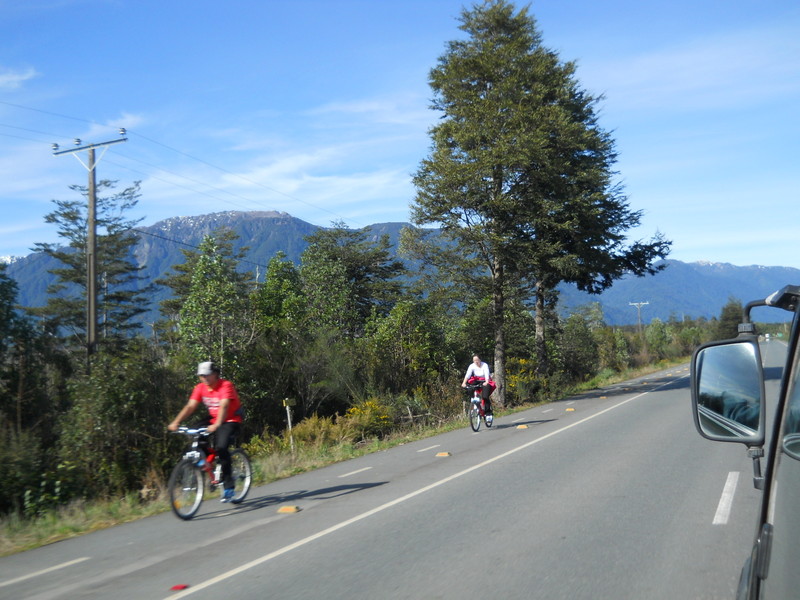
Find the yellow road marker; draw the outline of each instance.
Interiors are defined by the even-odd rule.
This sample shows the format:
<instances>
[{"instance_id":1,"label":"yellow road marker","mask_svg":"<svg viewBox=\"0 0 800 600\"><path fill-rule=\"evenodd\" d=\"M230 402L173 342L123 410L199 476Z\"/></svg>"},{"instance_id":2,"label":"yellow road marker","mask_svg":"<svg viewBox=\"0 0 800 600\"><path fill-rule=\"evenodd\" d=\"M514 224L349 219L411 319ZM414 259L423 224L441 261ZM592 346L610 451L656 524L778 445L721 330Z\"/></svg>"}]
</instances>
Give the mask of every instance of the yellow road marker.
<instances>
[{"instance_id":1,"label":"yellow road marker","mask_svg":"<svg viewBox=\"0 0 800 600\"><path fill-rule=\"evenodd\" d=\"M529 426L525 424L521 424L516 427L518 429L527 429L528 427Z\"/></svg>"},{"instance_id":2,"label":"yellow road marker","mask_svg":"<svg viewBox=\"0 0 800 600\"><path fill-rule=\"evenodd\" d=\"M438 457L446 457L451 456L451 453L449 452L440 452L435 455Z\"/></svg>"},{"instance_id":3,"label":"yellow road marker","mask_svg":"<svg viewBox=\"0 0 800 600\"><path fill-rule=\"evenodd\" d=\"M282 506L278 509L277 513L295 513L301 511L300 507L296 506Z\"/></svg>"}]
</instances>

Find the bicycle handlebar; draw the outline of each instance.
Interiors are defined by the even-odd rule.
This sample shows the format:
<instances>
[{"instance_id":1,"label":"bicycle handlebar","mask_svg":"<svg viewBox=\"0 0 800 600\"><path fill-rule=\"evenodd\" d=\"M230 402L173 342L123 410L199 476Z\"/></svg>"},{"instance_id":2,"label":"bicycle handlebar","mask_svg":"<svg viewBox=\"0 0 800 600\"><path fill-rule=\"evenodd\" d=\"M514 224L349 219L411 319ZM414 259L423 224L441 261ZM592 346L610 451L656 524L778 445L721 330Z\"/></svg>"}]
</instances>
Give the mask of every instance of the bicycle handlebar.
<instances>
[{"instance_id":1,"label":"bicycle handlebar","mask_svg":"<svg viewBox=\"0 0 800 600\"><path fill-rule=\"evenodd\" d=\"M178 433L187 435L192 436L199 436L206 435L208 432L207 427L194 428L190 428L185 426L181 426L175 431L170 433Z\"/></svg>"}]
</instances>

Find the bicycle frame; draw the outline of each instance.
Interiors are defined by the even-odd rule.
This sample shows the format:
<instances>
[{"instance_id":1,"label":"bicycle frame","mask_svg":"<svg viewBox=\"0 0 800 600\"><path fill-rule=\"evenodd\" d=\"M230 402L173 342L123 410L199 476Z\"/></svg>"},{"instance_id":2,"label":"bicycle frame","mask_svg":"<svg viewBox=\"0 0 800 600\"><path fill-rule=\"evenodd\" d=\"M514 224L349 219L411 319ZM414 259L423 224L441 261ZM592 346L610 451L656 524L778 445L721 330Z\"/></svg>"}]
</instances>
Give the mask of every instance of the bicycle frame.
<instances>
[{"instance_id":1,"label":"bicycle frame","mask_svg":"<svg viewBox=\"0 0 800 600\"><path fill-rule=\"evenodd\" d=\"M466 389L472 392L470 400L470 406L468 410L468 416L470 420L470 424L473 431L477 432L480 427L480 421L483 420L487 427L491 427L493 422L492 417L485 414L485 402L482 396L483 381L477 383L467 384Z\"/></svg>"},{"instance_id":2,"label":"bicycle frame","mask_svg":"<svg viewBox=\"0 0 800 600\"><path fill-rule=\"evenodd\" d=\"M467 389L471 389L473 393L471 399L472 404L476 404L479 408L481 418L485 416L485 403L482 397L482 384L473 384L467 386Z\"/></svg>"},{"instance_id":3,"label":"bicycle frame","mask_svg":"<svg viewBox=\"0 0 800 600\"><path fill-rule=\"evenodd\" d=\"M183 458L191 460L208 475L210 484L210 490L213 491L217 485L221 484L221 466L214 463L217 456L216 451L210 444L207 428L192 429L185 427L180 427L177 432L190 436L192 439L190 449L185 452ZM204 441L208 444L207 448L203 448L202 444Z\"/></svg>"},{"instance_id":4,"label":"bicycle frame","mask_svg":"<svg viewBox=\"0 0 800 600\"><path fill-rule=\"evenodd\" d=\"M205 446L208 434L207 428L192 429L187 427L179 427L176 432L191 437L191 445L185 452L173 469L168 482L168 488L173 511L180 519L189 520L197 513L203 500L207 475L209 491L214 491L217 487L222 485L221 476L222 467L217 460L217 451L209 444ZM250 488L252 477L252 468L249 458L243 449L236 447L231 450L231 477L234 482L233 496L225 496L222 501L238 504L244 500Z\"/></svg>"}]
</instances>

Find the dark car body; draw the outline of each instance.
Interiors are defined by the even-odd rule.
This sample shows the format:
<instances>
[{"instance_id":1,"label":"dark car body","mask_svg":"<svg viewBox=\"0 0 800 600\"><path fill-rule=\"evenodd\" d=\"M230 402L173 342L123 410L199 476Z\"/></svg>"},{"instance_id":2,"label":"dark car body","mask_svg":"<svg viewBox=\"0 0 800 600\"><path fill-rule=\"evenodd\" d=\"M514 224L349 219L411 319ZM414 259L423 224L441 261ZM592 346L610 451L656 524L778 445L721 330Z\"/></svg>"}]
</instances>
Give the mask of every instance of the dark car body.
<instances>
[{"instance_id":1,"label":"dark car body","mask_svg":"<svg viewBox=\"0 0 800 600\"><path fill-rule=\"evenodd\" d=\"M696 426L701 435L711 440L744 443L754 463L754 485L763 492L751 555L742 569L737 595L739 599L784 599L800 597L800 380L800 318L800 286L788 286L766 298L749 303L745 308L738 338L708 343L699 347L692 357L691 383L693 412ZM750 319L750 310L756 306L771 307L793 312L787 351L774 411L771 397L769 416L766 410L765 377L758 336Z\"/></svg>"}]
</instances>

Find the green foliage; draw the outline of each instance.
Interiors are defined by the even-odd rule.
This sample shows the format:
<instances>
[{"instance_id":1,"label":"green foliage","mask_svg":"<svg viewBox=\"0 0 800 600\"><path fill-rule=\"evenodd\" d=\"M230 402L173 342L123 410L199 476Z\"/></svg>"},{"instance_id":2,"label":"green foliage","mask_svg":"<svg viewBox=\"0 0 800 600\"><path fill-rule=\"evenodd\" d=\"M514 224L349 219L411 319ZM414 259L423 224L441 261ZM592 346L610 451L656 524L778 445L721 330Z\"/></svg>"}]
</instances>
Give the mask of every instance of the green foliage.
<instances>
[{"instance_id":1,"label":"green foliage","mask_svg":"<svg viewBox=\"0 0 800 600\"><path fill-rule=\"evenodd\" d=\"M357 337L362 333L366 320L372 312L382 315L388 312L400 296L402 289L398 277L403 271L402 262L391 258L388 234L375 241L368 240L366 230L352 231L340 222L335 222L331 228L318 230L306 238L309 245L302 255L302 278L313 321L324 326L340 328L347 337Z\"/></svg>"},{"instance_id":2,"label":"green foliage","mask_svg":"<svg viewBox=\"0 0 800 600\"><path fill-rule=\"evenodd\" d=\"M668 357L669 346L672 340L668 329L665 323L658 318L654 318L645 330L645 336L647 343L649 352L658 359L662 359Z\"/></svg>"},{"instance_id":3,"label":"green foliage","mask_svg":"<svg viewBox=\"0 0 800 600\"><path fill-rule=\"evenodd\" d=\"M742 322L743 314L743 306L740 300L730 297L727 303L722 307L715 335L715 339L727 339L736 337L738 334L738 325Z\"/></svg>"},{"instance_id":4,"label":"green foliage","mask_svg":"<svg viewBox=\"0 0 800 600\"><path fill-rule=\"evenodd\" d=\"M206 236L200 246L200 253L192 270L189 288L181 309L179 327L181 341L197 361L213 360L225 369L229 377L234 377L243 367L243 361L254 334L254 315L250 309L249 294L250 288L244 276L236 272L237 260L229 254L227 246L219 243L215 236Z\"/></svg>"},{"instance_id":5,"label":"green foliage","mask_svg":"<svg viewBox=\"0 0 800 600\"><path fill-rule=\"evenodd\" d=\"M186 395L176 385L176 377L159 363L156 357L142 351L121 356L99 355L90 376L73 381L69 387L73 406L63 415L57 455L61 464L70 465L70 480L64 484L70 497L91 497L124 492L137 488L153 465L161 465L173 458L166 451L166 425L172 417L174 398Z\"/></svg>"},{"instance_id":6,"label":"green foliage","mask_svg":"<svg viewBox=\"0 0 800 600\"><path fill-rule=\"evenodd\" d=\"M563 362L561 366L564 373L569 379L576 381L584 381L596 372L600 364L597 345L590 324L584 316L577 314L573 314L565 321L562 339L562 352Z\"/></svg>"},{"instance_id":7,"label":"green foliage","mask_svg":"<svg viewBox=\"0 0 800 600\"><path fill-rule=\"evenodd\" d=\"M312 325L330 331L339 331L341 337L352 336L357 325L353 303L354 297L354 290L348 279L345 266L333 258L326 256L304 253L301 271L303 291L306 302L305 314L308 322L305 326L309 330Z\"/></svg>"},{"instance_id":8,"label":"green foliage","mask_svg":"<svg viewBox=\"0 0 800 600\"><path fill-rule=\"evenodd\" d=\"M385 318L374 316L368 327L366 336L361 340L363 367L361 374L372 387L395 394L405 391L412 385L423 385L443 377L447 365L452 364L453 360L447 349L444 332L438 328L436 320L426 305L408 300L398 302Z\"/></svg>"},{"instance_id":9,"label":"green foliage","mask_svg":"<svg viewBox=\"0 0 800 600\"><path fill-rule=\"evenodd\" d=\"M252 459L262 458L270 455L287 451L291 447L287 436L272 436L268 434L263 434L249 438L251 439L241 445Z\"/></svg>"},{"instance_id":10,"label":"green foliage","mask_svg":"<svg viewBox=\"0 0 800 600\"><path fill-rule=\"evenodd\" d=\"M702 328L695 326L691 326L679 329L671 336L673 341L677 342L677 356L685 356L690 355L697 346L704 342L704 334Z\"/></svg>"},{"instance_id":11,"label":"green foliage","mask_svg":"<svg viewBox=\"0 0 800 600\"><path fill-rule=\"evenodd\" d=\"M43 470L43 451L40 440L34 432L30 431L17 432L6 422L0 419L0 480L6 493L0 494L0 514L13 510L21 510L25 492L36 489L39 485L41 474Z\"/></svg>"},{"instance_id":12,"label":"green foliage","mask_svg":"<svg viewBox=\"0 0 800 600\"><path fill-rule=\"evenodd\" d=\"M255 298L258 314L262 325L268 330L281 330L287 327L291 328L298 327L304 320L306 302L303 291L300 273L293 263L285 259L284 253L278 253L269 263L264 284L260 286Z\"/></svg>"},{"instance_id":13,"label":"green foliage","mask_svg":"<svg viewBox=\"0 0 800 600\"><path fill-rule=\"evenodd\" d=\"M181 249L181 253L184 258L184 262L173 265L170 273L155 283L169 287L172 291L172 297L161 302L160 307L162 315L170 321L177 321L182 306L191 291L193 274L203 250ZM230 229L220 228L211 233L216 245L215 252L222 260L227 262L230 268L235 271L237 262L243 258L247 249L246 247L234 252L233 243L238 239L238 235Z\"/></svg>"},{"instance_id":14,"label":"green foliage","mask_svg":"<svg viewBox=\"0 0 800 600\"><path fill-rule=\"evenodd\" d=\"M535 362L530 359L514 357L508 360L506 381L507 389L507 403L512 405L535 401L538 393L542 388L543 383L540 376L537 374Z\"/></svg>"},{"instance_id":15,"label":"green foliage","mask_svg":"<svg viewBox=\"0 0 800 600\"><path fill-rule=\"evenodd\" d=\"M292 435L296 443L305 445L314 448L321 448L338 444L346 439L346 433L341 425L337 424L333 416L324 417L314 414L302 420L292 431Z\"/></svg>"},{"instance_id":16,"label":"green foliage","mask_svg":"<svg viewBox=\"0 0 800 600\"><path fill-rule=\"evenodd\" d=\"M380 399L373 398L356 404L348 409L344 415L337 418L335 423L342 428L345 437L357 440L363 440L375 437L381 437L392 430L396 424L390 414L390 409L381 403Z\"/></svg>"}]
</instances>

